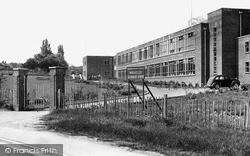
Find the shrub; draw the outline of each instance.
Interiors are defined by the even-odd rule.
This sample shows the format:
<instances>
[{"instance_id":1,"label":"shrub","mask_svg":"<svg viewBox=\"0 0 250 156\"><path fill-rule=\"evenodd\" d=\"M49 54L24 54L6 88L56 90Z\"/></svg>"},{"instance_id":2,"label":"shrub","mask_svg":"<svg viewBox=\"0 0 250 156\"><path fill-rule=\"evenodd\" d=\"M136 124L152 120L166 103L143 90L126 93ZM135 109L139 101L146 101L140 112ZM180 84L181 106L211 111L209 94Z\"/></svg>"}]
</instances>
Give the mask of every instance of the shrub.
<instances>
[{"instance_id":1,"label":"shrub","mask_svg":"<svg viewBox=\"0 0 250 156\"><path fill-rule=\"evenodd\" d=\"M189 88L193 88L193 84L190 82L188 85Z\"/></svg>"}]
</instances>

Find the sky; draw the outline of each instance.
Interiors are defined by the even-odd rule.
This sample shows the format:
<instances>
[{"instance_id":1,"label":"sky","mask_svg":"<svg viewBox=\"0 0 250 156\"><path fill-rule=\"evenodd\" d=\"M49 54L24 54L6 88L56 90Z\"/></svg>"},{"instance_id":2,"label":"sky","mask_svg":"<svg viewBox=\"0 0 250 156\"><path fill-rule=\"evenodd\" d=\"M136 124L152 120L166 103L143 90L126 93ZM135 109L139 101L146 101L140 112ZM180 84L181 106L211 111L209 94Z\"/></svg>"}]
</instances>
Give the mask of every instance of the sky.
<instances>
[{"instance_id":1,"label":"sky","mask_svg":"<svg viewBox=\"0 0 250 156\"><path fill-rule=\"evenodd\" d=\"M53 53L57 53L57 49L58 45L63 45L65 54L65 58L69 65L79 66L82 65L82 58L87 55L102 56L113 56L117 53L122 51L147 42L189 27L188 22L192 17L195 18L200 16L206 19L208 13L221 8L241 8L250 9L250 0L0 0L0 61L23 63L29 58L40 52L40 48L44 39L48 39Z\"/></svg>"}]
</instances>

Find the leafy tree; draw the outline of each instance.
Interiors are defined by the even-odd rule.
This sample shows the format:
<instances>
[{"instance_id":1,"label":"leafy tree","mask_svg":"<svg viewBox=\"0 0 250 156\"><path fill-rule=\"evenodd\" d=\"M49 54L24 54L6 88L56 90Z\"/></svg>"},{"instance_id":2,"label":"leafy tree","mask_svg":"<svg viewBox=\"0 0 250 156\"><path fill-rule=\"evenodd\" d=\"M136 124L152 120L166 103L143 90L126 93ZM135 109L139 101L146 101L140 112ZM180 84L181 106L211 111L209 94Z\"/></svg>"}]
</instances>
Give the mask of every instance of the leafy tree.
<instances>
[{"instance_id":1,"label":"leafy tree","mask_svg":"<svg viewBox=\"0 0 250 156\"><path fill-rule=\"evenodd\" d=\"M34 55L34 58L29 58L23 65L23 67L31 69L41 68L40 69L47 72L49 71L49 67L53 66L57 66L68 67L68 64L64 58L64 53L63 46L61 45L58 46L58 52L56 55L52 53L50 46L47 39L46 39L42 41L42 46L40 47L41 51L40 53Z\"/></svg>"},{"instance_id":2,"label":"leafy tree","mask_svg":"<svg viewBox=\"0 0 250 156\"><path fill-rule=\"evenodd\" d=\"M38 66L38 61L37 63L36 59L32 58L31 58L27 59L27 61L23 64L21 65L25 68L32 69L36 69Z\"/></svg>"},{"instance_id":3,"label":"leafy tree","mask_svg":"<svg viewBox=\"0 0 250 156\"><path fill-rule=\"evenodd\" d=\"M64 52L63 45L59 45L58 48L58 50L57 55L63 57L64 59Z\"/></svg>"}]
</instances>

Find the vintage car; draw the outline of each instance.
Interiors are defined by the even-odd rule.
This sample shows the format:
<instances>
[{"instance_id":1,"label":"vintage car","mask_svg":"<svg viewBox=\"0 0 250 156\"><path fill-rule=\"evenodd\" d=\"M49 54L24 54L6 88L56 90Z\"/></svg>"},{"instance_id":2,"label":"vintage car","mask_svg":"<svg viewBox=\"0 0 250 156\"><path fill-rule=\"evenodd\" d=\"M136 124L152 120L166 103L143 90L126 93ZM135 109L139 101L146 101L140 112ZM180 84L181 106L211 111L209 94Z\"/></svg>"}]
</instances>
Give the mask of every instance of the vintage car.
<instances>
[{"instance_id":1,"label":"vintage car","mask_svg":"<svg viewBox=\"0 0 250 156\"><path fill-rule=\"evenodd\" d=\"M207 83L206 87L213 89L213 88L215 89L219 89L221 87L228 87L232 89L238 89L240 84L240 81L236 78L231 78L227 76L221 75L218 75L210 77Z\"/></svg>"}]
</instances>

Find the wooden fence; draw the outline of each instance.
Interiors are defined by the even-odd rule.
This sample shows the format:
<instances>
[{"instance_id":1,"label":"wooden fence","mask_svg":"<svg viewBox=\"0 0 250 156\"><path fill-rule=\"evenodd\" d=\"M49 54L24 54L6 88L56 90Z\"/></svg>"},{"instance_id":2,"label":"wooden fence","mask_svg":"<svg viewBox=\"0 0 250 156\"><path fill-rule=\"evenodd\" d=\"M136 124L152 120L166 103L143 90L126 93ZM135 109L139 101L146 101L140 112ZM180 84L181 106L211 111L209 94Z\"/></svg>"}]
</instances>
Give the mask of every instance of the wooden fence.
<instances>
[{"instance_id":1,"label":"wooden fence","mask_svg":"<svg viewBox=\"0 0 250 156\"><path fill-rule=\"evenodd\" d=\"M94 114L99 113L109 113L114 114L128 118L135 118L142 117L144 118L157 116L159 117L163 117L170 120L174 120L183 124L190 124L195 125L201 127L214 128L219 127L223 127L239 129L243 129L247 128L249 104L234 100L226 101L208 101L194 100L184 97L172 98L168 98L166 95L162 98L155 98L159 105L159 108L153 99L149 98L145 99L144 104L137 96L132 96L129 100L127 96L115 96L117 95L108 96L105 94L101 97L97 98L72 100L68 96L62 95L59 91L58 95L61 102L60 102L63 106L60 108L67 109L82 109L86 110L86 113Z\"/></svg>"}]
</instances>

